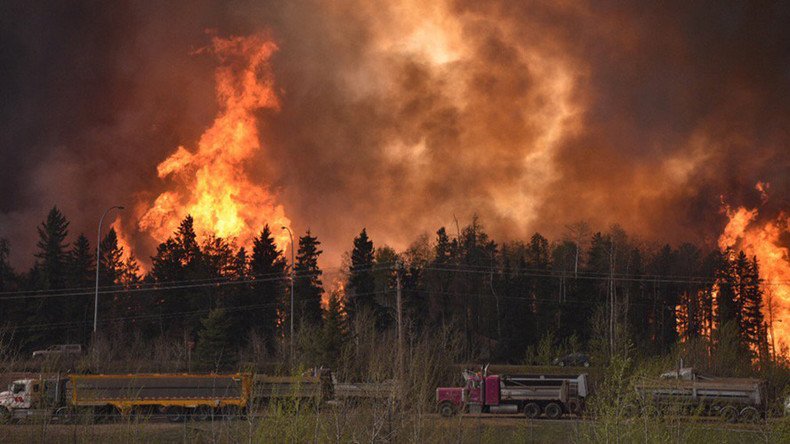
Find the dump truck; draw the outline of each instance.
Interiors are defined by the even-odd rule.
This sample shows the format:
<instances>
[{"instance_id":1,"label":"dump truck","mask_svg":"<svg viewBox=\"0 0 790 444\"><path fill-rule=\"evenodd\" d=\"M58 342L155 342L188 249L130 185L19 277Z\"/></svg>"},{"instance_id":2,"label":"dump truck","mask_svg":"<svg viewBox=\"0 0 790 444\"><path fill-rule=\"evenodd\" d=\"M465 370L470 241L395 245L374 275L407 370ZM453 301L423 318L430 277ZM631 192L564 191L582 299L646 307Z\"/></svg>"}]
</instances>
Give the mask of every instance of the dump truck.
<instances>
[{"instance_id":1,"label":"dump truck","mask_svg":"<svg viewBox=\"0 0 790 444\"><path fill-rule=\"evenodd\" d=\"M656 379L643 379L634 384L637 395L636 401L626 405L626 414L634 415L649 409L660 412L670 412L685 415L718 416L729 422L751 422L764 418L767 410L764 381L752 378L709 377L697 373L690 368L684 368L677 371L668 372Z\"/></svg>"},{"instance_id":2,"label":"dump truck","mask_svg":"<svg viewBox=\"0 0 790 444\"><path fill-rule=\"evenodd\" d=\"M82 417L100 420L109 416L134 414L139 415L165 414L172 423L189 418L200 420L217 415L240 415L246 412L252 392L252 374L246 374L111 374L92 375L73 374L66 377L21 379L11 383L8 391L0 393L0 415L5 419L22 419L33 416L51 416L63 422L70 422Z\"/></svg>"},{"instance_id":3,"label":"dump truck","mask_svg":"<svg viewBox=\"0 0 790 444\"><path fill-rule=\"evenodd\" d=\"M543 416L550 419L559 419L565 414L576 413L580 404L578 379L575 395L571 395L571 384L568 379L560 377L546 377L523 375L488 375L485 369L481 372L463 371L465 383L464 387L439 387L436 392L437 404L440 414L446 417L459 413L472 413L523 414L529 418L537 418ZM581 378L583 390L586 394L586 378Z\"/></svg>"}]
</instances>

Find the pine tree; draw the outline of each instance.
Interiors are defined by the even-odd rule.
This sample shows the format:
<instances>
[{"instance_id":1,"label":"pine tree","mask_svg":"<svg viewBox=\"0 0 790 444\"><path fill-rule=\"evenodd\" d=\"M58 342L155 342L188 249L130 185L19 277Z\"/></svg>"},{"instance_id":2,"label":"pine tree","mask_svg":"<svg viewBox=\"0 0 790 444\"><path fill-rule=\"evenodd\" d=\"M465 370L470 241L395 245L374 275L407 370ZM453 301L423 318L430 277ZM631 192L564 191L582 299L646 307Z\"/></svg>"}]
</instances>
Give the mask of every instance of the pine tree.
<instances>
[{"instance_id":1,"label":"pine tree","mask_svg":"<svg viewBox=\"0 0 790 444\"><path fill-rule=\"evenodd\" d=\"M245 303L252 306L249 310L245 326L248 330L253 329L262 335L272 345L276 331L278 307L281 313L286 313L284 301L284 284L286 277L286 262L283 256L282 251L278 250L268 225L265 225L261 233L253 242L253 252L250 264L250 271L254 280L254 292Z\"/></svg>"},{"instance_id":2,"label":"pine tree","mask_svg":"<svg viewBox=\"0 0 790 444\"><path fill-rule=\"evenodd\" d=\"M722 258L716 271L716 279L718 290L716 301L717 323L717 329L720 329L725 323L730 322L737 324L738 311L737 302L737 284L731 257L733 254L730 249L722 253Z\"/></svg>"},{"instance_id":3,"label":"pine tree","mask_svg":"<svg viewBox=\"0 0 790 444\"><path fill-rule=\"evenodd\" d=\"M555 302L555 298L551 297L552 287L548 277L550 270L548 240L538 233L534 233L527 245L525 260L527 266L531 271L531 275L528 279L529 285L528 293L522 296L529 299L536 311L533 337L540 337L544 332L556 329L557 304Z\"/></svg>"},{"instance_id":4,"label":"pine tree","mask_svg":"<svg viewBox=\"0 0 790 444\"><path fill-rule=\"evenodd\" d=\"M66 241L69 223L57 207L53 207L50 211L45 222L38 228L39 240L37 244L39 250L36 254L39 281L37 287L41 290L51 290L64 288L67 274L66 263L68 258Z\"/></svg>"},{"instance_id":5,"label":"pine tree","mask_svg":"<svg viewBox=\"0 0 790 444\"><path fill-rule=\"evenodd\" d=\"M765 351L767 345L766 340L767 337L764 332L764 317L762 312L763 300L763 292L760 285L761 281L759 274L759 267L756 256L750 261L746 258L745 254L741 253L744 259L744 264L742 280L742 293L741 298L743 302L742 329L745 342L749 345L749 349L756 358L768 359L768 357Z\"/></svg>"},{"instance_id":6,"label":"pine tree","mask_svg":"<svg viewBox=\"0 0 790 444\"><path fill-rule=\"evenodd\" d=\"M57 207L53 207L48 214L47 219L37 229L39 235L38 250L35 256L37 260L31 273L31 277L37 290L48 291L65 288L67 281L67 239L69 222ZM64 311L66 305L62 298L37 298L32 301L29 318L30 324L46 324L63 325L62 319ZM54 327L49 329L31 333L26 340L40 347L53 342L61 342L65 332L65 327Z\"/></svg>"},{"instance_id":7,"label":"pine tree","mask_svg":"<svg viewBox=\"0 0 790 444\"><path fill-rule=\"evenodd\" d=\"M68 256L68 275L69 279L68 283L69 287L78 288L84 288L92 286L95 280L95 253L91 248L89 240L81 233L73 244Z\"/></svg>"},{"instance_id":8,"label":"pine tree","mask_svg":"<svg viewBox=\"0 0 790 444\"><path fill-rule=\"evenodd\" d=\"M100 286L111 286L120 284L123 271L123 248L118 245L118 238L114 228L111 228L100 244L100 266L99 270L100 282Z\"/></svg>"},{"instance_id":9,"label":"pine tree","mask_svg":"<svg viewBox=\"0 0 790 444\"><path fill-rule=\"evenodd\" d=\"M174 282L193 281L206 278L202 257L194 227L194 219L188 215L181 223L174 235L158 246L156 255L152 257L152 266L150 277L154 282L169 286ZM198 311L207 309L205 294L201 294L190 289L168 289L150 295L152 308L161 315L158 321L160 330L167 330L180 336L183 334L183 329L193 329L199 326L199 319L196 315L165 318L167 314L186 311Z\"/></svg>"},{"instance_id":10,"label":"pine tree","mask_svg":"<svg viewBox=\"0 0 790 444\"><path fill-rule=\"evenodd\" d=\"M369 239L364 227L359 236L354 239L354 246L351 256L351 265L349 271L350 275L348 283L347 304L346 309L350 322L354 320L357 314L363 311L368 311L371 313L376 313L380 310L375 298L375 278L373 273L374 261L374 250L372 241Z\"/></svg>"},{"instance_id":11,"label":"pine tree","mask_svg":"<svg viewBox=\"0 0 790 444\"><path fill-rule=\"evenodd\" d=\"M436 243L434 249L434 256L429 268L425 275L425 279L428 293L428 311L431 324L436 325L447 325L451 320L455 311L451 301L453 300L450 293L451 286L454 276L450 268L453 267L454 253L456 249L455 240L451 241L444 227L436 231Z\"/></svg>"},{"instance_id":12,"label":"pine tree","mask_svg":"<svg viewBox=\"0 0 790 444\"><path fill-rule=\"evenodd\" d=\"M196 359L202 368L218 372L219 371L228 369L234 364L236 356L232 347L231 334L233 326L231 320L224 309L219 308L211 310L205 318L201 320L202 327L198 334L198 339L196 349Z\"/></svg>"},{"instance_id":13,"label":"pine tree","mask_svg":"<svg viewBox=\"0 0 790 444\"><path fill-rule=\"evenodd\" d=\"M95 253L91 248L89 241L84 235L80 234L74 243L68 257L68 286L72 288L85 289L92 287L95 282ZM68 318L76 321L82 321L81 325L70 328L67 334L71 342L87 342L89 322L93 309L93 295L79 295L68 297L67 308Z\"/></svg>"},{"instance_id":14,"label":"pine tree","mask_svg":"<svg viewBox=\"0 0 790 444\"><path fill-rule=\"evenodd\" d=\"M296 279L295 284L295 291L296 303L299 308L299 317L300 321L310 325L316 326L320 324L322 316L321 300L323 293L323 288L321 278L322 272L318 265L318 258L322 251L318 249L321 243L308 229L305 236L300 237L298 251L296 259L295 270Z\"/></svg>"}]
</instances>

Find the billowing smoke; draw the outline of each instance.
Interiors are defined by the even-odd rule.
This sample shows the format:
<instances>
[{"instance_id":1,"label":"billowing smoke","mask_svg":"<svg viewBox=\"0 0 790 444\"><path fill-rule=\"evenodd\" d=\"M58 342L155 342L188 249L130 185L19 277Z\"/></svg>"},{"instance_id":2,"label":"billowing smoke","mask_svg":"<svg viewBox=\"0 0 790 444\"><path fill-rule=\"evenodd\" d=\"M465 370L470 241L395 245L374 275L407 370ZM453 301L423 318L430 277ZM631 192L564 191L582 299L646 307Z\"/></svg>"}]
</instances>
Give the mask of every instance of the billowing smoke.
<instances>
[{"instance_id":1,"label":"billowing smoke","mask_svg":"<svg viewBox=\"0 0 790 444\"><path fill-rule=\"evenodd\" d=\"M643 2L477 2L467 1L294 1L102 2L11 2L0 13L0 160L0 236L10 239L15 261L26 266L35 243L35 228L54 203L72 220L72 232L92 233L101 210L117 203L128 205L122 222L140 257L151 254L156 241L138 230L138 217L169 184L158 177L156 167L180 146L193 147L219 111L213 87L217 60L198 50L210 44L210 36L268 34L280 48L270 61L281 108L257 111L262 149L247 164L248 174L275 194L298 234L309 228L321 238L329 263L335 263L364 225L377 243L403 247L420 233L468 221L476 212L496 239L521 238L536 230L555 238L566 224L585 219L602 230L613 222L646 239L675 242L690 240L714 245L727 219L719 210L723 195L731 205L760 204L756 182L770 183L772 198L760 209L761 218L787 209L790 106L790 6L782 3L754 6L742 2L647 5Z\"/></svg>"}]
</instances>

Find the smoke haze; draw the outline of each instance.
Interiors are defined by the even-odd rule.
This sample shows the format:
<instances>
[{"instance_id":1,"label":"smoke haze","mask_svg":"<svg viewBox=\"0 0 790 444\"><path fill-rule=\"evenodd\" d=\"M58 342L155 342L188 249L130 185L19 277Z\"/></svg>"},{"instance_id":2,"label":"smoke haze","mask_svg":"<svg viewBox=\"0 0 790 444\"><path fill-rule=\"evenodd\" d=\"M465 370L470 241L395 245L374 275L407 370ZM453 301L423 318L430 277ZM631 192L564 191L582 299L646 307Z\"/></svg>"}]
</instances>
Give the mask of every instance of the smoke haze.
<instances>
[{"instance_id":1,"label":"smoke haze","mask_svg":"<svg viewBox=\"0 0 790 444\"><path fill-rule=\"evenodd\" d=\"M722 196L732 205L759 205L758 181L770 183L770 197L759 212L763 218L787 210L790 104L790 4L778 2L760 6L743 2L647 3L598 2L348 1L302 1L92 2L9 2L0 7L0 236L10 239L14 262L27 267L36 242L35 228L54 204L72 221L71 232L91 234L104 207L125 203L122 223L139 257L152 255L157 241L138 229L139 217L168 183L157 176L157 166L181 145L192 148L218 112L213 81L217 60L198 50L209 45L210 37L266 33L280 48L270 61L281 108L257 111L263 149L247 164L249 176L275 195L299 235L309 228L322 240L327 263L334 265L363 226L376 243L403 248L421 233L465 223L476 213L496 240L522 238L536 231L557 238L568 224L584 219L600 230L614 223L647 240L675 242L689 240L714 245L727 219L720 211Z\"/></svg>"}]
</instances>

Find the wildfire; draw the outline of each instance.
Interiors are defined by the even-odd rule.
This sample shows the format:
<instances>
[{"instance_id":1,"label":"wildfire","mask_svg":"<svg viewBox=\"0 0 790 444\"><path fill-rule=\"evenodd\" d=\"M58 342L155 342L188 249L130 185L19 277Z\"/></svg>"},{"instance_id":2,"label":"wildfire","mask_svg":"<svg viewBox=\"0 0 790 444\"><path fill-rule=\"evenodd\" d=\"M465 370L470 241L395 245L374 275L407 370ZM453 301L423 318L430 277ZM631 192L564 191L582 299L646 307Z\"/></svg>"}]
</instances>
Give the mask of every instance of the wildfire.
<instances>
[{"instance_id":1,"label":"wildfire","mask_svg":"<svg viewBox=\"0 0 790 444\"><path fill-rule=\"evenodd\" d=\"M781 347L790 345L790 251L780 243L782 234L787 232L790 217L785 213L780 213L775 219L764 222L756 222L759 209L748 209L744 207L733 209L725 204L724 209L729 221L718 241L719 247L723 250L729 247L738 250L743 250L748 257L756 257L760 267L760 275L763 280L762 287L764 291L763 312L769 327L769 340L774 343L778 351ZM765 202L767 196L768 184L760 182L756 187Z\"/></svg>"},{"instance_id":2,"label":"wildfire","mask_svg":"<svg viewBox=\"0 0 790 444\"><path fill-rule=\"evenodd\" d=\"M279 232L279 227L290 225L282 205L277 204L267 188L251 181L246 169L246 163L262 150L255 114L258 109L279 109L279 101L273 89L273 76L269 63L270 56L278 50L275 43L261 36L213 38L211 46L200 51L215 54L222 63L216 71L216 95L220 110L213 123L200 137L197 148L193 151L181 146L158 166L157 171L160 179L171 179L172 189L161 193L150 207L145 208L138 227L159 241L163 241L176 230L181 220L188 214L193 215L195 228L198 233L212 233L220 237L235 239L247 245L266 223L273 227L278 247L282 249L287 245L288 234Z\"/></svg>"}]
</instances>

